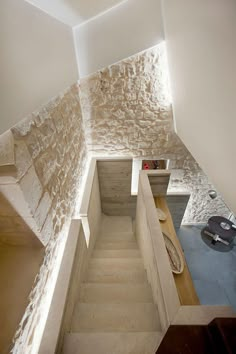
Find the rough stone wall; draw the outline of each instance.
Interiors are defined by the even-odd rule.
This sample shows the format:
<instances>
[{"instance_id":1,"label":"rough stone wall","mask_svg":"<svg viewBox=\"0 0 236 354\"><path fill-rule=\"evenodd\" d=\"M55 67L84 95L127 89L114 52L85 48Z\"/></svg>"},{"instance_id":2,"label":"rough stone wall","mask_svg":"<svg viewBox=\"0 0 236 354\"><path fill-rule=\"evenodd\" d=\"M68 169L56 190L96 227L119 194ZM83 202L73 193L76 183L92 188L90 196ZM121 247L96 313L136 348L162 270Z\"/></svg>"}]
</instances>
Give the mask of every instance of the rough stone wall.
<instances>
[{"instance_id":1,"label":"rough stone wall","mask_svg":"<svg viewBox=\"0 0 236 354\"><path fill-rule=\"evenodd\" d=\"M49 290L56 264L64 242L63 236L68 229L68 221L72 215L79 189L85 162L86 150L80 105L77 85L74 85L57 97L12 128L15 144L15 151L17 170L20 186L29 205L47 246L45 250L45 257L30 297L30 301L16 335L13 353L30 353L37 326L45 312L45 296Z\"/></svg>"},{"instance_id":2,"label":"rough stone wall","mask_svg":"<svg viewBox=\"0 0 236 354\"><path fill-rule=\"evenodd\" d=\"M83 116L86 128L86 139L89 150L104 153L108 153L118 155L151 156L174 152L173 149L178 149L178 142L175 138L172 120L172 110L168 95L166 76L162 69L165 64L163 45L120 62L81 80L80 89L80 93Z\"/></svg>"},{"instance_id":3,"label":"rough stone wall","mask_svg":"<svg viewBox=\"0 0 236 354\"><path fill-rule=\"evenodd\" d=\"M71 215L78 189L77 181L81 173L81 163L84 159L85 153L85 146L84 133L82 127L82 118L78 94L78 89L76 84L59 96L52 100L39 111L32 114L11 129L15 142L15 153L18 178L21 189L36 221L38 227L44 238L46 244L53 233L56 236L61 230L67 216Z\"/></svg>"},{"instance_id":4,"label":"rough stone wall","mask_svg":"<svg viewBox=\"0 0 236 354\"><path fill-rule=\"evenodd\" d=\"M228 215L229 211L220 197L211 202L207 193L208 189L213 188L208 179L174 131L172 115L172 109L169 96L167 71L166 70L165 48L162 43L156 47L106 68L82 80L80 84L80 93L83 116L86 128L86 139L89 150L97 154L128 155L136 157L167 158L171 159L171 169L173 169L173 176L171 182L171 187L176 190L184 189L190 191L192 194L187 211L183 222L205 222L210 215L217 213Z\"/></svg>"}]
</instances>

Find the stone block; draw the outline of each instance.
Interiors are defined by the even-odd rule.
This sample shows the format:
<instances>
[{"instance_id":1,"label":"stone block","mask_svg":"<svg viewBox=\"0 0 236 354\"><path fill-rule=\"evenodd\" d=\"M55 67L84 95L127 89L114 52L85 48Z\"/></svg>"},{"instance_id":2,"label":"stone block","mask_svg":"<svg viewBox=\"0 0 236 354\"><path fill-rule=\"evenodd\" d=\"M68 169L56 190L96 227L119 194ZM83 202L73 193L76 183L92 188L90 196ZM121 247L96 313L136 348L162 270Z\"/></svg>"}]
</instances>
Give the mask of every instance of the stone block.
<instances>
[{"instance_id":1,"label":"stone block","mask_svg":"<svg viewBox=\"0 0 236 354\"><path fill-rule=\"evenodd\" d=\"M37 207L42 196L43 192L42 186L39 179L33 166L30 167L30 168L19 182L20 188L21 188L25 198L33 214L34 214Z\"/></svg>"},{"instance_id":2,"label":"stone block","mask_svg":"<svg viewBox=\"0 0 236 354\"><path fill-rule=\"evenodd\" d=\"M14 140L12 134L10 130L8 130L0 136L0 167L2 166L13 165L15 164L14 147Z\"/></svg>"},{"instance_id":3,"label":"stone block","mask_svg":"<svg viewBox=\"0 0 236 354\"><path fill-rule=\"evenodd\" d=\"M49 192L45 192L39 203L39 204L34 214L36 222L39 227L39 229L41 229L45 221L52 203L51 199L48 193Z\"/></svg>"},{"instance_id":4,"label":"stone block","mask_svg":"<svg viewBox=\"0 0 236 354\"><path fill-rule=\"evenodd\" d=\"M63 118L60 111L58 110L54 110L56 111L52 112L52 118L57 131L59 133L64 130L64 125Z\"/></svg>"},{"instance_id":5,"label":"stone block","mask_svg":"<svg viewBox=\"0 0 236 354\"><path fill-rule=\"evenodd\" d=\"M53 175L56 169L57 164L55 151L51 149L47 149L35 162L35 168L37 172L39 178L43 185L45 187Z\"/></svg>"},{"instance_id":6,"label":"stone block","mask_svg":"<svg viewBox=\"0 0 236 354\"><path fill-rule=\"evenodd\" d=\"M50 103L47 103L49 104L45 104L47 105L45 106L38 112L37 116L38 116L40 120L40 124L38 124L38 127L40 127L44 125L46 120L50 120L51 119L50 114Z\"/></svg>"},{"instance_id":7,"label":"stone block","mask_svg":"<svg viewBox=\"0 0 236 354\"><path fill-rule=\"evenodd\" d=\"M44 124L41 125L40 130L41 134L43 137L43 139L46 143L46 148L53 143L53 141L55 138L56 131L54 123L51 117L47 118L49 119L45 119Z\"/></svg>"},{"instance_id":8,"label":"stone block","mask_svg":"<svg viewBox=\"0 0 236 354\"><path fill-rule=\"evenodd\" d=\"M25 140L25 144L26 143L30 154L33 160L40 154L43 148L43 144L42 140L43 136L41 135L39 130L38 129L36 130L32 130L28 135Z\"/></svg>"},{"instance_id":9,"label":"stone block","mask_svg":"<svg viewBox=\"0 0 236 354\"><path fill-rule=\"evenodd\" d=\"M30 133L32 128L35 124L32 118L33 118L33 115L29 115L29 116L22 120L14 126L11 130L13 134L14 138L18 139L26 136Z\"/></svg>"},{"instance_id":10,"label":"stone block","mask_svg":"<svg viewBox=\"0 0 236 354\"><path fill-rule=\"evenodd\" d=\"M15 163L17 170L17 180L20 180L24 174L25 174L32 164L32 159L28 149L27 146L23 140L16 140L14 145L15 153Z\"/></svg>"},{"instance_id":11,"label":"stone block","mask_svg":"<svg viewBox=\"0 0 236 354\"><path fill-rule=\"evenodd\" d=\"M45 222L41 231L41 240L44 245L47 245L49 241L53 234L53 222L51 213L49 213L47 217Z\"/></svg>"}]
</instances>

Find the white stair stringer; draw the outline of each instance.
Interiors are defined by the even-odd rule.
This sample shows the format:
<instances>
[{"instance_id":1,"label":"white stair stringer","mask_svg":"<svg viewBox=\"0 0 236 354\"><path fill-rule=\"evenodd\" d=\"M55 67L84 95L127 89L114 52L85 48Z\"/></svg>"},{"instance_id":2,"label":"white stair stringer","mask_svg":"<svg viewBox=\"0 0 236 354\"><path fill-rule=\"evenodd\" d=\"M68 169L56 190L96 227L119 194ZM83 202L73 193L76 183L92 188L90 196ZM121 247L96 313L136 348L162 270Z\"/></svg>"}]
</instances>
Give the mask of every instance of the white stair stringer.
<instances>
[{"instance_id":1,"label":"white stair stringer","mask_svg":"<svg viewBox=\"0 0 236 354\"><path fill-rule=\"evenodd\" d=\"M63 354L154 354L162 338L162 333L158 311L154 303L151 290L138 246L132 231L132 219L128 217L112 217L104 216L100 236L96 242L95 247L89 262L85 280L80 289L77 302L75 306L71 322L71 332L65 335L63 350Z\"/></svg>"}]
</instances>

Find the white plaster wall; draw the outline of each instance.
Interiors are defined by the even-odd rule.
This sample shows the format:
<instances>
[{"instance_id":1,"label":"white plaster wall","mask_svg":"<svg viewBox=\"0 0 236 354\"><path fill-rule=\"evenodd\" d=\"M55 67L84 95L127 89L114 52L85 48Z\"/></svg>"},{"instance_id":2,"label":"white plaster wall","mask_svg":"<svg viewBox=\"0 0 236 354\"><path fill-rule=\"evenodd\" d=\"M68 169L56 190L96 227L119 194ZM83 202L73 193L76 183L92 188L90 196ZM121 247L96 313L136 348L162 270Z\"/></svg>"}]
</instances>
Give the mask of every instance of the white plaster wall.
<instances>
[{"instance_id":1,"label":"white plaster wall","mask_svg":"<svg viewBox=\"0 0 236 354\"><path fill-rule=\"evenodd\" d=\"M163 38L163 34L160 1L154 0L129 0L124 2L115 8L96 18L80 26L76 27L74 31L76 47L79 65L80 76L83 77L114 63L153 46L159 43Z\"/></svg>"},{"instance_id":2,"label":"white plaster wall","mask_svg":"<svg viewBox=\"0 0 236 354\"><path fill-rule=\"evenodd\" d=\"M236 54L236 2L232 0L203 0L199 1L189 0L163 0L163 9L164 23L173 99L174 113L177 126L177 132L195 158L223 196L227 204L236 214L236 197L235 186L236 174L235 155L236 149L235 142L236 120L235 108L236 92L236 72L235 68Z\"/></svg>"},{"instance_id":3,"label":"white plaster wall","mask_svg":"<svg viewBox=\"0 0 236 354\"><path fill-rule=\"evenodd\" d=\"M147 175L145 171L141 171L139 181L139 192L137 197L136 220L136 237L142 256L145 268L147 272L148 279L152 289L154 303L157 304L162 330L165 331L180 305L178 295L167 254L165 251L165 246L160 224L156 217L156 210L152 192Z\"/></svg>"},{"instance_id":4,"label":"white plaster wall","mask_svg":"<svg viewBox=\"0 0 236 354\"><path fill-rule=\"evenodd\" d=\"M73 42L72 29L47 15L41 11L24 1L2 0L0 4L0 48L1 56L0 75L1 79L0 84L0 134L10 128L28 114L36 109L61 91L76 81L78 77L77 72L77 67Z\"/></svg>"},{"instance_id":5,"label":"white plaster wall","mask_svg":"<svg viewBox=\"0 0 236 354\"><path fill-rule=\"evenodd\" d=\"M65 0L30 0L25 0L30 3L31 3L42 10L66 24L73 26L78 25L92 17L93 17L100 13L105 11L118 3L126 0Z\"/></svg>"}]
</instances>

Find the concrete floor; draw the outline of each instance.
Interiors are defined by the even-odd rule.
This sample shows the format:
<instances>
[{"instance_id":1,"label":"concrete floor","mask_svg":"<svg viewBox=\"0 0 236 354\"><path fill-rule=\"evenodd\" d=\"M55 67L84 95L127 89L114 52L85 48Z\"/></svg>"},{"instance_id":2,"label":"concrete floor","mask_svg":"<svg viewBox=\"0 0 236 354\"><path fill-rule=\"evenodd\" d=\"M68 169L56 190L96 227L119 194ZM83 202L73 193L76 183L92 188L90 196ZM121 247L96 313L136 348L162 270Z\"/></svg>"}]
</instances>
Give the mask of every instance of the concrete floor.
<instances>
[{"instance_id":1,"label":"concrete floor","mask_svg":"<svg viewBox=\"0 0 236 354\"><path fill-rule=\"evenodd\" d=\"M201 304L206 305L231 305L236 310L236 240L235 245L230 251L222 252L215 250L206 245L206 243L202 240L201 231L205 225L198 225L194 226L182 226L176 230L183 249L190 272Z\"/></svg>"}]
</instances>

